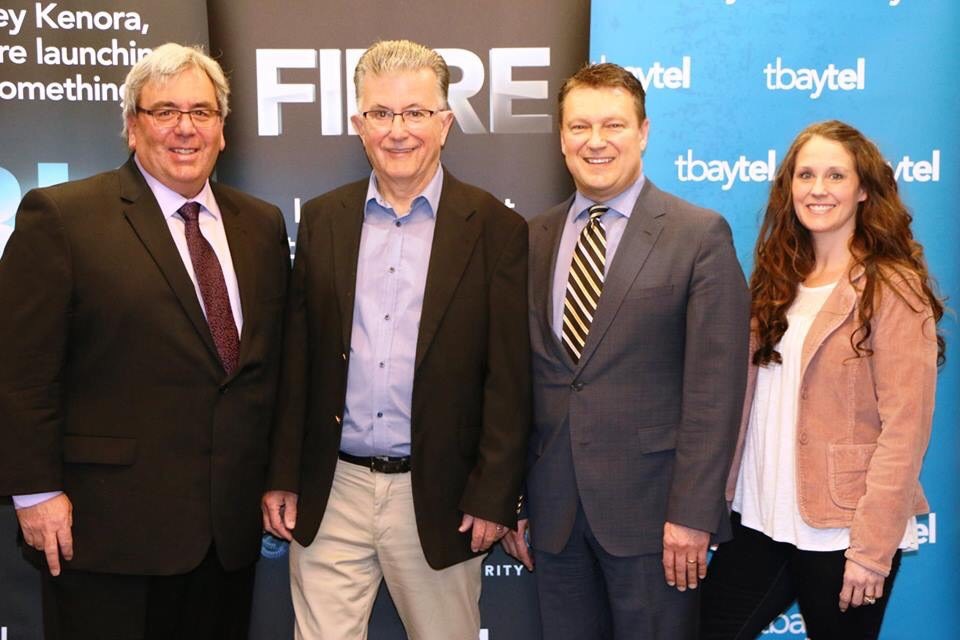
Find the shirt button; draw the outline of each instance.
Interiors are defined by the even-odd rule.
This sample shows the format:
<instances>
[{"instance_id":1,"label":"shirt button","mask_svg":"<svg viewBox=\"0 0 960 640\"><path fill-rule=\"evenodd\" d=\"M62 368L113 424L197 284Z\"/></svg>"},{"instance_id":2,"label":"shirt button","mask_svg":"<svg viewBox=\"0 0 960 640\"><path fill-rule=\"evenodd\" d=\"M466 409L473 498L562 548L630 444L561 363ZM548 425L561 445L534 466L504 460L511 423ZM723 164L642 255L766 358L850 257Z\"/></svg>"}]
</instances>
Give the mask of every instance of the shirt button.
<instances>
[{"instance_id":1,"label":"shirt button","mask_svg":"<svg viewBox=\"0 0 960 640\"><path fill-rule=\"evenodd\" d=\"M390 320L390 316L391 315L387 314L384 316L384 320L388 321Z\"/></svg>"},{"instance_id":2,"label":"shirt button","mask_svg":"<svg viewBox=\"0 0 960 640\"><path fill-rule=\"evenodd\" d=\"M401 222L398 220L394 223L396 227L400 227L401 226Z\"/></svg>"},{"instance_id":3,"label":"shirt button","mask_svg":"<svg viewBox=\"0 0 960 640\"><path fill-rule=\"evenodd\" d=\"M799 442L804 445L808 443L809 439L808 434L805 432L801 432L799 435Z\"/></svg>"},{"instance_id":4,"label":"shirt button","mask_svg":"<svg viewBox=\"0 0 960 640\"><path fill-rule=\"evenodd\" d=\"M379 368L383 368L385 367L385 363L382 361L378 363Z\"/></svg>"},{"instance_id":5,"label":"shirt button","mask_svg":"<svg viewBox=\"0 0 960 640\"><path fill-rule=\"evenodd\" d=\"M393 267L389 267L388 271L389 273L393 273L395 272L395 268Z\"/></svg>"},{"instance_id":6,"label":"shirt button","mask_svg":"<svg viewBox=\"0 0 960 640\"><path fill-rule=\"evenodd\" d=\"M377 412L376 416L379 418L381 418L383 417L383 413L381 412Z\"/></svg>"}]
</instances>

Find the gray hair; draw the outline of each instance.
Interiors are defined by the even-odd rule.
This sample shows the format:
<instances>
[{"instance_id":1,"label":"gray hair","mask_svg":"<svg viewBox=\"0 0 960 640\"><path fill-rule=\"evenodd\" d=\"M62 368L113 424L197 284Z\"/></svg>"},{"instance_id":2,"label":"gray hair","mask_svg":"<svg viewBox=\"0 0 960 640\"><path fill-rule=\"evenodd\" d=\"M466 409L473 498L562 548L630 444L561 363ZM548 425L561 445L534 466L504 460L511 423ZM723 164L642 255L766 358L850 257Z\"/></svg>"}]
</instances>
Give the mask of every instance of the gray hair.
<instances>
[{"instance_id":1,"label":"gray hair","mask_svg":"<svg viewBox=\"0 0 960 640\"><path fill-rule=\"evenodd\" d=\"M400 71L418 71L422 69L430 69L435 73L437 80L437 88L443 102L443 108L447 108L447 101L450 76L447 64L437 52L423 45L407 40L383 40L375 43L364 52L359 60L354 73L354 81L358 103L360 99L360 89L362 81L367 75L379 75L385 73Z\"/></svg>"},{"instance_id":2,"label":"gray hair","mask_svg":"<svg viewBox=\"0 0 960 640\"><path fill-rule=\"evenodd\" d=\"M214 85L218 108L223 119L227 117L229 110L229 84L219 63L206 54L199 45L185 46L175 43L166 43L154 49L131 68L125 80L124 89L122 136L127 139L127 121L135 117L140 96L145 85L152 81L163 83L189 68L196 68L205 73Z\"/></svg>"}]
</instances>

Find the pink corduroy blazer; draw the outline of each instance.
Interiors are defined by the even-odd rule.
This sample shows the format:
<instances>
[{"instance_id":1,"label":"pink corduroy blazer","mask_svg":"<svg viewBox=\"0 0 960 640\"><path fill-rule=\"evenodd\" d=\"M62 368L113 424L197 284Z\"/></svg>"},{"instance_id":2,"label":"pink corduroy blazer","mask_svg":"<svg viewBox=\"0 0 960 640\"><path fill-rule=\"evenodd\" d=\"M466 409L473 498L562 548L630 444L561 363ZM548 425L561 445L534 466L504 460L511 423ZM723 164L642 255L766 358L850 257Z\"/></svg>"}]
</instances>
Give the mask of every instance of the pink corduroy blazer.
<instances>
[{"instance_id":1,"label":"pink corduroy blazer","mask_svg":"<svg viewBox=\"0 0 960 640\"><path fill-rule=\"evenodd\" d=\"M892 275L893 288L881 285L867 345L874 354L857 358L851 346L851 336L858 326L857 307L862 271L852 279L842 278L814 320L803 344L800 392L796 434L797 497L801 518L815 528L849 527L851 541L845 557L886 576L910 516L929 512L929 506L918 478L930 436L937 375L936 327L930 307L911 290L920 288L915 276L909 284L902 276ZM737 445L726 489L728 503L733 499L756 382L758 368L751 363ZM756 334L751 335L750 356L758 346Z\"/></svg>"}]
</instances>

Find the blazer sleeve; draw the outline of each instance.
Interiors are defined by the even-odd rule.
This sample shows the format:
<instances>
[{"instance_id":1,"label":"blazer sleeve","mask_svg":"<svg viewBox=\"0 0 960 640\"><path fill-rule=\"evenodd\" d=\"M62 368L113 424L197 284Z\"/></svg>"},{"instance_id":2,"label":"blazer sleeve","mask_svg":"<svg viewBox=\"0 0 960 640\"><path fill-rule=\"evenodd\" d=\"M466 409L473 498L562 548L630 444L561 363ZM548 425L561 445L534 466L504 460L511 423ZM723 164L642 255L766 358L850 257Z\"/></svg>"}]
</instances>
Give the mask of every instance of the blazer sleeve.
<instances>
[{"instance_id":1,"label":"blazer sleeve","mask_svg":"<svg viewBox=\"0 0 960 640\"><path fill-rule=\"evenodd\" d=\"M895 282L896 291L885 286L881 290L881 300L872 322L871 348L874 354L867 359L872 369L881 430L874 451L867 468L865 493L858 502L851 527L850 542L846 557L874 571L888 576L893 556L903 536L907 520L913 515L922 461L930 438L937 376L937 350L936 325L930 307L916 295L920 282L914 278L913 282Z\"/></svg>"},{"instance_id":2,"label":"blazer sleeve","mask_svg":"<svg viewBox=\"0 0 960 640\"><path fill-rule=\"evenodd\" d=\"M726 516L724 493L725 483L736 441L743 402L748 355L749 323L749 296L741 268L735 254L730 227L720 215L711 215L701 238L688 288L681 414L677 440L675 465L669 493L667 521L704 531L717 532L721 519Z\"/></svg>"},{"instance_id":3,"label":"blazer sleeve","mask_svg":"<svg viewBox=\"0 0 960 640\"><path fill-rule=\"evenodd\" d=\"M4 347L0 363L0 495L37 493L61 489L62 379L71 310L72 282L70 251L57 203L43 190L31 190L24 198L18 210L15 229L6 246L0 264L0 343Z\"/></svg>"},{"instance_id":4,"label":"blazer sleeve","mask_svg":"<svg viewBox=\"0 0 960 640\"><path fill-rule=\"evenodd\" d=\"M496 264L489 287L489 319L486 378L484 383L482 433L479 444L477 461L469 477L460 504L461 510L465 513L512 527L516 526L516 506L523 473L531 416L531 393L529 330L527 316L528 232L526 222L518 218Z\"/></svg>"}]
</instances>

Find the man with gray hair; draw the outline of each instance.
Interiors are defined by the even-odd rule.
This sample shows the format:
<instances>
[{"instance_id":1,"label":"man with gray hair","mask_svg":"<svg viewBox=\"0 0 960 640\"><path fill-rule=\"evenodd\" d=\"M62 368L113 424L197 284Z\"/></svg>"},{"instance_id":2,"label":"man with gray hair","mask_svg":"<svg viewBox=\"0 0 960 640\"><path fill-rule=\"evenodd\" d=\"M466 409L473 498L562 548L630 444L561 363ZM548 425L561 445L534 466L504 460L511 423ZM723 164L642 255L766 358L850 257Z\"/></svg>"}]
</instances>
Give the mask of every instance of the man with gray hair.
<instances>
[{"instance_id":1,"label":"man with gray hair","mask_svg":"<svg viewBox=\"0 0 960 640\"><path fill-rule=\"evenodd\" d=\"M253 579L261 534L259 505L266 478L267 452L278 373L283 304L289 273L289 253L283 217L276 207L208 179L223 148L229 89L221 67L199 49L170 43L159 47L132 68L125 83L124 135L132 154L122 167L89 178L28 192L19 206L15 228L0 262L0 338L6 352L0 362L0 494L13 496L24 541L42 569L45 631L47 638L244 638L247 634Z\"/></svg>"},{"instance_id":2,"label":"man with gray hair","mask_svg":"<svg viewBox=\"0 0 960 640\"><path fill-rule=\"evenodd\" d=\"M303 207L288 305L283 372L271 471L271 491L264 496L264 527L291 542L291 577L298 638L335 640L366 638L369 615L381 580L385 579L409 636L421 640L477 640L482 554L514 524L530 413L529 352L526 307L527 231L525 221L488 193L458 181L440 164L440 154L454 119L447 106L448 68L437 52L408 41L384 41L371 46L360 59L355 74L359 113L352 118L373 170L369 177L311 200Z\"/></svg>"}]
</instances>

